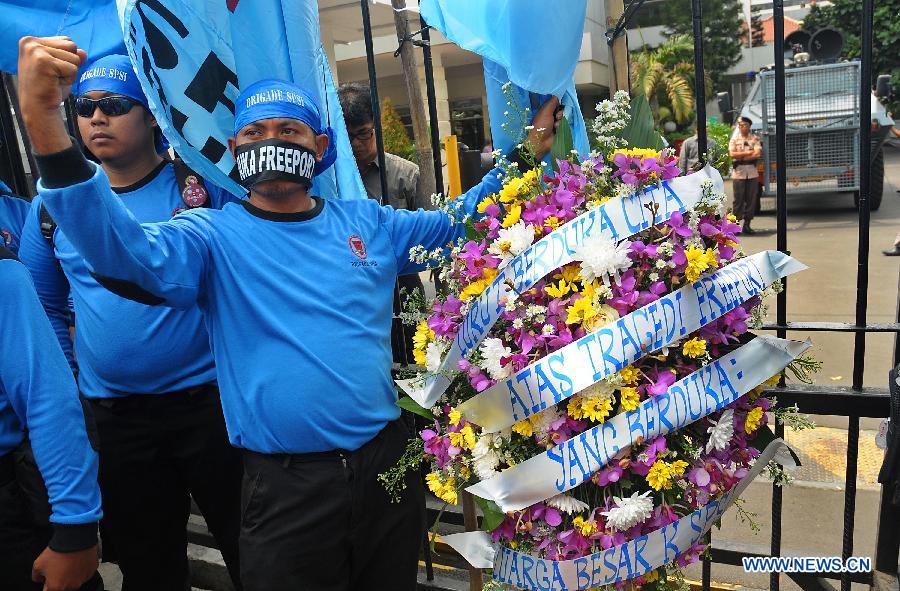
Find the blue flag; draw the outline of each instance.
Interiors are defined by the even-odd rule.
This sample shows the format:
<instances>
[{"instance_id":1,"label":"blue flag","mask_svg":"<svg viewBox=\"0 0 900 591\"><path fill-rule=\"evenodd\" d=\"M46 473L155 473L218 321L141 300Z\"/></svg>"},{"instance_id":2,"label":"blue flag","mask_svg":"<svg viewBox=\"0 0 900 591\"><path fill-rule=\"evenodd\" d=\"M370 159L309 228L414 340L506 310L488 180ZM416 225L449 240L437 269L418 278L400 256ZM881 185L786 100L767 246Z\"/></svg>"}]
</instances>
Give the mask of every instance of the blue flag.
<instances>
[{"instance_id":1,"label":"blue flag","mask_svg":"<svg viewBox=\"0 0 900 591\"><path fill-rule=\"evenodd\" d=\"M86 52L91 60L110 54L125 54L122 29L118 18L115 0L1 0L0 5L0 70L17 73L18 41L23 36L36 36L41 37L63 35L68 35Z\"/></svg>"},{"instance_id":2,"label":"blue flag","mask_svg":"<svg viewBox=\"0 0 900 591\"><path fill-rule=\"evenodd\" d=\"M507 152L522 138L521 130L501 128L506 119L502 114L511 109L507 104L511 99L519 112L540 105L552 95L560 98L572 130L575 149L584 156L590 151L585 125L577 99L574 82L574 72L579 58L586 8L586 0L564 0L552 3L539 0L420 0L420 10L427 23L441 32L451 41L463 48L481 55L483 59L493 147ZM511 82L505 93L503 86Z\"/></svg>"},{"instance_id":3,"label":"blue flag","mask_svg":"<svg viewBox=\"0 0 900 591\"><path fill-rule=\"evenodd\" d=\"M262 79L276 78L290 81L305 89L318 101L323 113L323 125L333 128L337 142L337 158L335 165L315 178L312 192L321 197L350 199L366 197L353 155L326 55L321 45L317 3L312 0L128 0L124 10L126 45L154 114L172 147L191 167L207 179L237 195L247 193L236 181L235 162L228 149L228 138L232 136L235 105L240 90Z\"/></svg>"}]
</instances>

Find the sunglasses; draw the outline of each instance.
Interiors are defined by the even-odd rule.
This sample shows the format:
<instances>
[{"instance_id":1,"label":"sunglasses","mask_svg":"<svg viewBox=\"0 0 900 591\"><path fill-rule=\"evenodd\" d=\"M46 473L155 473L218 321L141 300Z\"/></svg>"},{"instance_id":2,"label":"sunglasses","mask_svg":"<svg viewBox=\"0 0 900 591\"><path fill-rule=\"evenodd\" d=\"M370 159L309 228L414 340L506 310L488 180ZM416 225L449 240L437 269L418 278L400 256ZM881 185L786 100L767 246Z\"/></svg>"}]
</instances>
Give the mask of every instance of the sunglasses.
<instances>
[{"instance_id":1,"label":"sunglasses","mask_svg":"<svg viewBox=\"0 0 900 591\"><path fill-rule=\"evenodd\" d=\"M134 105L140 104L139 102L128 97L115 95L96 99L81 97L75 99L75 112L80 117L88 118L92 117L97 107L99 107L102 113L107 116L119 116L128 113Z\"/></svg>"}]
</instances>

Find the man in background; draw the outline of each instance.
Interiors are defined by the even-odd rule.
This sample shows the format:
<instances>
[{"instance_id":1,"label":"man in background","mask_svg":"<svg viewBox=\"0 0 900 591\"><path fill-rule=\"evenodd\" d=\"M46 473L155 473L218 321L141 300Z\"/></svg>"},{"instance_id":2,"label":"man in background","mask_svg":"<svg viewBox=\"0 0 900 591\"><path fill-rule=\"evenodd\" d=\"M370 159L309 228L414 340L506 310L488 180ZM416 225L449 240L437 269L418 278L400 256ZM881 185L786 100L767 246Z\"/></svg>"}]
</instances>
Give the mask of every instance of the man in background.
<instances>
[{"instance_id":1,"label":"man in background","mask_svg":"<svg viewBox=\"0 0 900 591\"><path fill-rule=\"evenodd\" d=\"M700 158L701 154L699 148L697 127L695 122L693 126L694 133L693 136L687 139L682 143L678 162L679 167L683 175L696 171L701 167ZM707 137L707 156L713 153L717 146L715 141L712 137Z\"/></svg>"},{"instance_id":2,"label":"man in background","mask_svg":"<svg viewBox=\"0 0 900 591\"><path fill-rule=\"evenodd\" d=\"M417 198L419 171L418 165L396 155L385 152L385 171L387 195L382 195L381 174L379 166L371 92L369 86L358 83L345 83L340 86L338 93L354 156L368 197L397 209L415 210L420 209L430 210L434 208L430 200ZM412 362L412 336L414 331L395 318L393 322L391 339L394 363L407 364ZM418 274L399 276L400 289L408 295L416 289L424 294L424 286ZM399 292L394 303L395 317L401 310Z\"/></svg>"}]
</instances>

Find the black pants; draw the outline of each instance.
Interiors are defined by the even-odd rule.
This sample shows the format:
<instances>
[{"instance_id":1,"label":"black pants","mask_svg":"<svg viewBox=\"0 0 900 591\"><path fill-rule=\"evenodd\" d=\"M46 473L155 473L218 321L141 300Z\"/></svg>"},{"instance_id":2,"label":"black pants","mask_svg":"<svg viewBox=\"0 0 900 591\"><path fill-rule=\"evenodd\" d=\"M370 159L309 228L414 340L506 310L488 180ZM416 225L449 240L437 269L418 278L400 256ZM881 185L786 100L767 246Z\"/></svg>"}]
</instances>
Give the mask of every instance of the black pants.
<instances>
[{"instance_id":1,"label":"black pants","mask_svg":"<svg viewBox=\"0 0 900 591\"><path fill-rule=\"evenodd\" d=\"M419 552L424 530L424 490L417 472L407 473L407 488L400 503L392 503L376 476L396 464L411 433L399 419L389 424L372 440L357 451L294 455L266 455L244 451L243 515L240 546L242 582L246 591L346 591L352 589L382 589L394 591L415 591Z\"/></svg>"},{"instance_id":2,"label":"black pants","mask_svg":"<svg viewBox=\"0 0 900 591\"><path fill-rule=\"evenodd\" d=\"M406 365L414 363L413 351L413 336L415 332L415 327L404 325L399 318L394 318L392 322L391 337L391 344L394 363ZM417 290L424 296L424 286L418 274L412 274L399 276L399 289L404 290L404 299L410 295L413 291ZM393 307L395 316L402 312L402 304L399 291L395 291Z\"/></svg>"},{"instance_id":3,"label":"black pants","mask_svg":"<svg viewBox=\"0 0 900 591\"><path fill-rule=\"evenodd\" d=\"M189 589L186 532L191 496L196 501L220 549L233 580L239 588L238 538L240 529L240 486L242 471L240 453L228 443L217 387L206 386L185 391L160 395L137 395L116 399L91 400L99 437L100 449L99 481L103 500L104 517L101 526L105 555L117 562L123 574L123 591L182 591Z\"/></svg>"},{"instance_id":4,"label":"black pants","mask_svg":"<svg viewBox=\"0 0 900 591\"><path fill-rule=\"evenodd\" d=\"M732 182L734 197L733 206L733 213L738 218L748 222L755 216L759 194L759 184L756 178L750 179L733 179Z\"/></svg>"},{"instance_id":5,"label":"black pants","mask_svg":"<svg viewBox=\"0 0 900 591\"><path fill-rule=\"evenodd\" d=\"M4 591L41 591L43 584L33 582L31 578L32 566L37 557L44 551L52 535L52 530L48 522L44 520L46 499L34 499L27 492L30 487L21 487L15 476L12 454L0 458L0 588ZM103 583L99 574L95 573L94 577L82 586L82 591L103 591Z\"/></svg>"}]
</instances>

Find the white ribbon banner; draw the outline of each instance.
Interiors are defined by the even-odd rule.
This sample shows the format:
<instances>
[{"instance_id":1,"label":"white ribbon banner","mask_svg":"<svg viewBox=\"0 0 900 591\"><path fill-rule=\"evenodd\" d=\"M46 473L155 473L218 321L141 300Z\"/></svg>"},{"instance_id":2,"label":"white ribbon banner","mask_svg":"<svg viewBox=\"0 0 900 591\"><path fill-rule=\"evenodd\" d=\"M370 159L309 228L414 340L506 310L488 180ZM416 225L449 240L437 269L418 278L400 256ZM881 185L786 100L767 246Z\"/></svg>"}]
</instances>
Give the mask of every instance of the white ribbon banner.
<instances>
[{"instance_id":1,"label":"white ribbon banner","mask_svg":"<svg viewBox=\"0 0 900 591\"><path fill-rule=\"evenodd\" d=\"M516 293L526 291L550 272L574 260L574 248L596 233L615 241L621 241L668 220L674 212L685 212L694 207L702 197L702 182L711 179L715 191L721 192L724 186L721 176L714 168L707 166L697 173L663 182L632 195L615 198L569 222L535 243L503 269L488 288L479 296L466 315L451 347L441 364L439 372L456 369L456 362L477 347L485 337L504 309L500 301L512 291L507 282L512 283ZM398 385L423 408L431 408L450 384L450 380L441 373L427 377L424 387L418 387L416 380L397 380Z\"/></svg>"},{"instance_id":2,"label":"white ribbon banner","mask_svg":"<svg viewBox=\"0 0 900 591\"><path fill-rule=\"evenodd\" d=\"M445 536L443 540L460 553L475 568L493 568L493 579L524 589L536 591L566 591L585 590L635 578L672 562L698 542L773 459L788 467L797 466L782 439L775 439L763 451L748 474L731 490L718 499L668 525L621 545L581 558L564 561L545 560L492 543L488 532L469 532Z\"/></svg>"},{"instance_id":3,"label":"white ribbon banner","mask_svg":"<svg viewBox=\"0 0 900 591\"><path fill-rule=\"evenodd\" d=\"M457 408L466 419L482 427L485 432L495 432L552 406L599 381L614 374L626 366L721 317L748 299L759 294L774 281L807 267L779 251L764 251L730 264L571 343L462 403Z\"/></svg>"},{"instance_id":4,"label":"white ribbon banner","mask_svg":"<svg viewBox=\"0 0 900 591\"><path fill-rule=\"evenodd\" d=\"M640 441L646 441L679 429L723 408L785 368L790 362L809 348L812 343L780 339L763 334L739 348L701 368L670 386L666 393L644 400L637 409L620 414L542 453L512 467L493 477L470 486L466 490L477 496L494 501L504 512L519 510L576 487L608 463L619 451Z\"/></svg>"}]
</instances>

